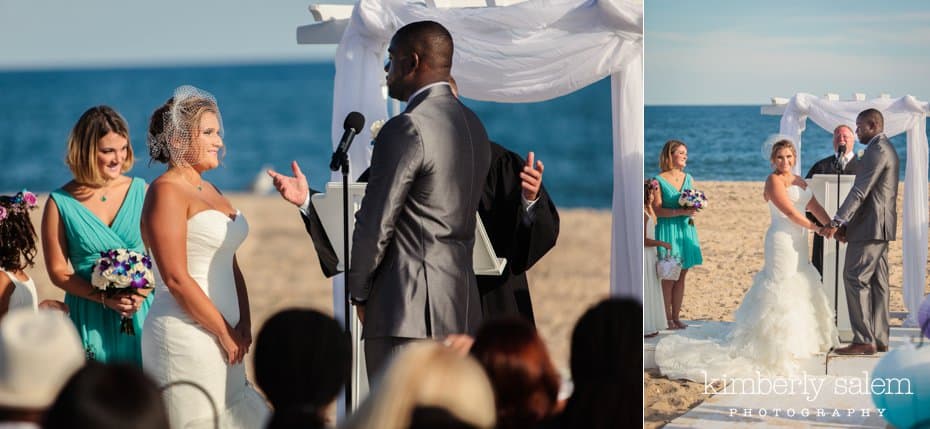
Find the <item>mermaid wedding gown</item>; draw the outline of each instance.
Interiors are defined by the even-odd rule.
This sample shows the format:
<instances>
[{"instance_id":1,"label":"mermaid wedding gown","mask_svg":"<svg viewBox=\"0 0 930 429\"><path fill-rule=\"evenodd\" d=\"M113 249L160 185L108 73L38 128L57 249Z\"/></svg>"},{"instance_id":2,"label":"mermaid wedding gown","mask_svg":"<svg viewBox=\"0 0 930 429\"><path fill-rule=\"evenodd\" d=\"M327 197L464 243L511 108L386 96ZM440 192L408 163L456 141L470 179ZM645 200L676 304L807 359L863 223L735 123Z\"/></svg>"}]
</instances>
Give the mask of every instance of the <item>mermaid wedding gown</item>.
<instances>
[{"instance_id":1,"label":"mermaid wedding gown","mask_svg":"<svg viewBox=\"0 0 930 429\"><path fill-rule=\"evenodd\" d=\"M827 351L838 343L832 310L823 291L818 273L808 261L807 230L794 223L773 204L768 202L772 220L764 241L764 267L755 276L751 286L735 315L735 322L723 331L696 334L691 330L679 331L680 335L668 336L658 342L655 352L655 360L662 373L670 379L688 379L694 381L702 381L739 377L771 377L796 375L800 370L800 360ZM795 209L802 214L812 196L811 191L793 185L786 189Z\"/></svg>"},{"instance_id":2,"label":"mermaid wedding gown","mask_svg":"<svg viewBox=\"0 0 930 429\"><path fill-rule=\"evenodd\" d=\"M145 322L142 336L143 368L161 386L180 381L192 382L200 386L210 395L218 411L221 428L262 428L269 413L267 405L246 379L245 368L242 363L230 366L226 362L224 353L215 336L204 329L183 310L166 287L155 266L156 295ZM230 325L236 326L240 319L238 299L233 272L233 256L248 234L248 225L244 217L239 213L232 219L222 212L212 209L197 213L187 221L188 271ZM214 413L205 393L188 385L179 385L165 389L164 396L172 429L213 427Z\"/></svg>"}]
</instances>

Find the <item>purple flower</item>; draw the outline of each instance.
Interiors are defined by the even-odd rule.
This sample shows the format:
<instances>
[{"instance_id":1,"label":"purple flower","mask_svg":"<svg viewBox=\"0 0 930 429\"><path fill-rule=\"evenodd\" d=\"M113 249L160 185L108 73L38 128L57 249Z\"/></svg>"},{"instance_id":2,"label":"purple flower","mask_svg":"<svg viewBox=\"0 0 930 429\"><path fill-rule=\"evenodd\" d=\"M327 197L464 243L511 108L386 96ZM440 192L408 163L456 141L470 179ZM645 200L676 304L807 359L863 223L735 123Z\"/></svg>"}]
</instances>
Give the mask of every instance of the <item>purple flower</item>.
<instances>
[{"instance_id":1,"label":"purple flower","mask_svg":"<svg viewBox=\"0 0 930 429\"><path fill-rule=\"evenodd\" d=\"M0 221L2 221L8 217L8 213L6 208L2 206L0 206Z\"/></svg>"},{"instance_id":2,"label":"purple flower","mask_svg":"<svg viewBox=\"0 0 930 429\"><path fill-rule=\"evenodd\" d=\"M130 287L137 289L146 288L148 285L148 281L144 277L143 272L134 274L130 283Z\"/></svg>"}]
</instances>

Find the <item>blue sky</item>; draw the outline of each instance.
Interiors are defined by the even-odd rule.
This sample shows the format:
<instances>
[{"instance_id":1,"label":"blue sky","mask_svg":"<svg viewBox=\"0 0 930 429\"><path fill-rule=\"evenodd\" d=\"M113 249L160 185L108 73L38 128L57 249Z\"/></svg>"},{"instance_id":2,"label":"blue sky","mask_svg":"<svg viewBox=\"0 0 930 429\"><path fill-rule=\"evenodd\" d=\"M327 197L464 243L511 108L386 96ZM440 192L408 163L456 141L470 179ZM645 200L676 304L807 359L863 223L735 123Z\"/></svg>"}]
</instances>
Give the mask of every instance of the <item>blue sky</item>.
<instances>
[{"instance_id":1,"label":"blue sky","mask_svg":"<svg viewBox=\"0 0 930 429\"><path fill-rule=\"evenodd\" d=\"M886 92L894 97L910 94L925 102L930 95L930 2L911 0L889 2L802 0L770 1L706 0L694 1L672 0L645 0L645 101L647 105L674 104L767 104L772 96L789 97L798 92L807 92L820 96L830 92L847 99L857 92L865 93L870 98Z\"/></svg>"},{"instance_id":2,"label":"blue sky","mask_svg":"<svg viewBox=\"0 0 930 429\"><path fill-rule=\"evenodd\" d=\"M296 45L296 27L314 22L307 6L323 1L303 0L161 0L154 1L116 0L0 0L0 70L45 68L222 63L309 60L332 57L335 47ZM331 0L324 3L347 3L349 0Z\"/></svg>"}]
</instances>

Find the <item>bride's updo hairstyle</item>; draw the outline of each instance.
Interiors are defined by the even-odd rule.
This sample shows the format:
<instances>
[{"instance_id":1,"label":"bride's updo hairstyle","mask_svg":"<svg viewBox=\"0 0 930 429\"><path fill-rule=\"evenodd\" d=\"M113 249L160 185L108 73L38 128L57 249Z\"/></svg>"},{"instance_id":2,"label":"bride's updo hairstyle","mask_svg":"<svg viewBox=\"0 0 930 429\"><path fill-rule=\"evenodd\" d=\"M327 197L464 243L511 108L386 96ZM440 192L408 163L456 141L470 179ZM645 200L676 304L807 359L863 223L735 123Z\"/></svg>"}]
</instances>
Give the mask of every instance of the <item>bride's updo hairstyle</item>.
<instances>
[{"instance_id":1,"label":"bride's updo hairstyle","mask_svg":"<svg viewBox=\"0 0 930 429\"><path fill-rule=\"evenodd\" d=\"M151 160L170 165L186 166L198 164L200 152L193 144L199 133L200 121L204 113L210 112L216 115L219 125L218 133L222 138L223 132L222 121L217 103L214 97L207 92L186 84L176 89L174 95L152 113L150 121L147 139L147 143Z\"/></svg>"},{"instance_id":2,"label":"bride's updo hairstyle","mask_svg":"<svg viewBox=\"0 0 930 429\"><path fill-rule=\"evenodd\" d=\"M681 141L672 139L667 141L664 146L660 154L659 161L659 165L661 172L668 171L672 169L672 156L675 151L679 147L683 146L687 148L686 144Z\"/></svg>"}]
</instances>

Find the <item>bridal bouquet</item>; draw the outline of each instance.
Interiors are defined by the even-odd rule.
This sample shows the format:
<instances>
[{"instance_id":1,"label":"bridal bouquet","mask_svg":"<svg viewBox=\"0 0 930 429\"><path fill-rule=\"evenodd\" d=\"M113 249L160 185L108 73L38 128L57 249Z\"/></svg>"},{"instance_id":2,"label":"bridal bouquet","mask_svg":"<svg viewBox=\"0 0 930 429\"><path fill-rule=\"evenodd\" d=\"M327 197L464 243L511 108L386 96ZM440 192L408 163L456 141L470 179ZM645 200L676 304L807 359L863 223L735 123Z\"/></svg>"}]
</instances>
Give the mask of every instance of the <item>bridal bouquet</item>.
<instances>
[{"instance_id":1,"label":"bridal bouquet","mask_svg":"<svg viewBox=\"0 0 930 429\"><path fill-rule=\"evenodd\" d=\"M106 297L110 298L127 293L131 294L143 289L150 289L154 287L154 275L152 271L151 258L147 255L125 249L114 249L100 253L100 257L95 263L92 270L91 283L93 287L101 292ZM122 317L120 332L130 335L135 335L131 318Z\"/></svg>"},{"instance_id":2,"label":"bridal bouquet","mask_svg":"<svg viewBox=\"0 0 930 429\"><path fill-rule=\"evenodd\" d=\"M690 208L694 208L700 210L707 206L707 198L704 192L694 189L686 189L682 191L678 201L679 205ZM693 219L689 219L689 224L694 225Z\"/></svg>"}]
</instances>

